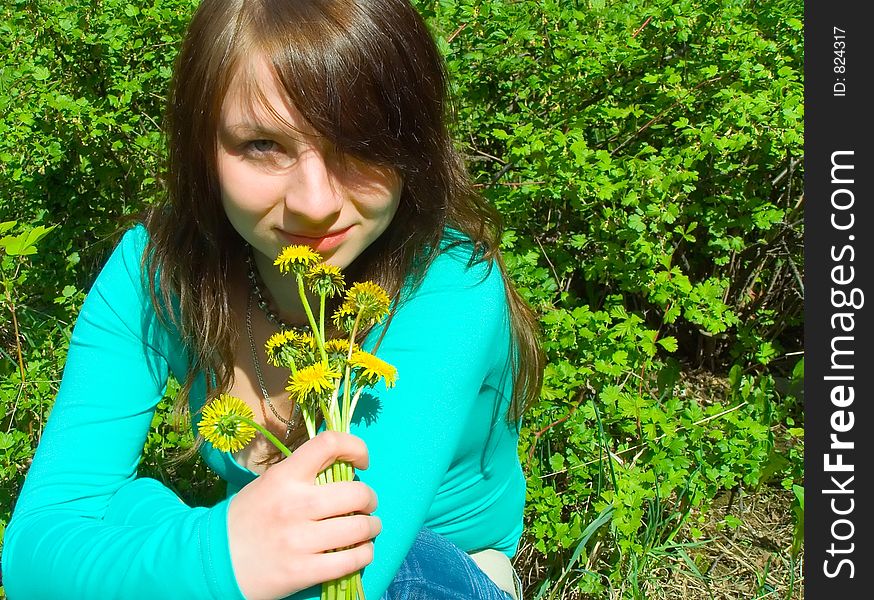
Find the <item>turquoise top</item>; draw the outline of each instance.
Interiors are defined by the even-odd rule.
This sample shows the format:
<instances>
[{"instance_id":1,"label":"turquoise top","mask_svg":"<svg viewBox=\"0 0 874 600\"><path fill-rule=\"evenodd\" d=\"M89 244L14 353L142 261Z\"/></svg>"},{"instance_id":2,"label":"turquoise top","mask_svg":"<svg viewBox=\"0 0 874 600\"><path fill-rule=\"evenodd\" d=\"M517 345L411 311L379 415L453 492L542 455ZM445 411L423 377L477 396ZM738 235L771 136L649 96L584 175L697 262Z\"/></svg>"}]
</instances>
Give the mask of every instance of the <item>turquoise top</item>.
<instances>
[{"instance_id":1,"label":"turquoise top","mask_svg":"<svg viewBox=\"0 0 874 600\"><path fill-rule=\"evenodd\" d=\"M139 225L125 234L89 292L75 325L60 390L4 538L2 561L3 584L10 600L144 598L212 598L224 600L242 598L230 561L226 509L233 494L257 476L230 456L204 444L204 459L228 484L228 498L211 507L189 507L157 480L137 477L137 466L157 403L161 399L170 373L184 380L185 354L178 336L159 325L139 267L148 233ZM367 598L376 599L383 595L421 527L428 526L469 552L493 547L513 557L521 534L525 484L517 453L518 433L505 419L511 390L509 321L503 282L499 270L482 261L470 267L471 243L449 248L445 244L418 287L409 286L376 354L398 368L398 384L388 391L379 383L368 406L362 397L351 432L367 441L371 467L358 475L376 491L383 532L375 539L375 557L362 576ZM319 585L294 595L294 600L319 597ZM202 384L191 397L194 411L204 403ZM370 350L383 328L378 326L363 345Z\"/></svg>"}]
</instances>

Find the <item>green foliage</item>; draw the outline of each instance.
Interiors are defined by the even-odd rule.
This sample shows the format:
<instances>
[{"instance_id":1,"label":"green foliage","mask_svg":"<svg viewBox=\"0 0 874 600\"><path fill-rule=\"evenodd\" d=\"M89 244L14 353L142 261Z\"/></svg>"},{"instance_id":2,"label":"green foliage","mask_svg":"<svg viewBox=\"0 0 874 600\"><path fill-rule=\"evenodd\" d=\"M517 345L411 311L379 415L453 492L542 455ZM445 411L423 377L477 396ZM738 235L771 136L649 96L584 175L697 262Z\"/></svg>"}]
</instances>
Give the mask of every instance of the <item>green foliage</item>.
<instances>
[{"instance_id":1,"label":"green foliage","mask_svg":"<svg viewBox=\"0 0 874 600\"><path fill-rule=\"evenodd\" d=\"M541 398L525 418L520 452L528 479L525 539L546 569L528 596L553 599L570 590L591 597L642 597L646 572L669 562L704 580L694 549L708 542L687 522L692 510L702 511L721 490L771 485L795 492L796 555L802 540L803 419L799 394L803 361L792 370L786 354L801 347L803 70L801 1L680 0L585 1L417 0L446 57L455 96L455 133L479 188L505 217L502 245L509 270L524 297L540 312L548 363ZM0 520L1 535L57 390L73 321L86 292L124 223L162 193L163 147L159 124L173 60L195 0L123 1L11 0L0 7L0 209L0 313ZM221 486L194 457L174 464L170 459L193 444L189 429L172 427L172 384L153 421L140 471L163 481L189 502L208 504L221 495ZM728 388L692 389L685 373L702 364L725 378Z\"/></svg>"},{"instance_id":2,"label":"green foliage","mask_svg":"<svg viewBox=\"0 0 874 600\"><path fill-rule=\"evenodd\" d=\"M458 138L465 140L478 179L524 245L511 248L525 264L536 257L536 264L523 277L534 301L549 308L585 303L600 307L608 295L620 294L627 308L645 312L649 323L675 331L687 355L695 353L702 336L727 341L708 351L745 359L785 330L798 326L801 307L797 269L802 269L800 218L802 115L801 2L769 2L751 11L746 3L725 1L539 2L462 1L433 3L440 35L454 38L445 47L458 99Z\"/></svg>"},{"instance_id":3,"label":"green foliage","mask_svg":"<svg viewBox=\"0 0 874 600\"><path fill-rule=\"evenodd\" d=\"M803 132L801 2L776 0L754 6L738 1L519 2L453 0L421 3L443 43L457 98L457 135L483 193L500 209L509 227L502 240L508 266L523 295L541 311L548 364L540 403L527 415L522 450L529 476L526 537L551 568L537 595L543 598L570 587L595 597L619 593L641 596L641 574L667 556L681 557L689 572L701 574L677 535L692 507L703 511L720 490L781 482L785 488L801 482L800 405L793 394L779 392L774 378L785 379L784 348L799 349L802 300L801 164ZM681 375L691 362L730 372L728 390L703 396L687 388ZM610 520L582 544L584 530L610 507ZM564 572L571 561L580 565L575 578Z\"/></svg>"},{"instance_id":4,"label":"green foliage","mask_svg":"<svg viewBox=\"0 0 874 600\"><path fill-rule=\"evenodd\" d=\"M138 211L160 191L160 172L164 154L159 127L169 76L183 28L196 2L192 0L155 0L145 3L105 0L98 2L72 2L53 0L13 0L0 7L0 105L5 109L0 121L0 221L12 219L40 224L64 224L63 230L50 238L37 266L47 282L85 289L110 248L125 215ZM83 261L81 266L68 269L68 260Z\"/></svg>"}]
</instances>

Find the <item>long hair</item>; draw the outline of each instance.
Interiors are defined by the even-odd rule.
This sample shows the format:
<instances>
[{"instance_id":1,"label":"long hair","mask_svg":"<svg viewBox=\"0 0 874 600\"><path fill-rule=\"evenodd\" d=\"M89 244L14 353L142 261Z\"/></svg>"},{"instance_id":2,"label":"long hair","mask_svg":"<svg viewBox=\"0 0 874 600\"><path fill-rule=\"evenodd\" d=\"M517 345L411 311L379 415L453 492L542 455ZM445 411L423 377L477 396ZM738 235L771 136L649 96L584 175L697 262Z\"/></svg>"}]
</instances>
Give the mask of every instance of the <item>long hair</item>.
<instances>
[{"instance_id":1,"label":"long hair","mask_svg":"<svg viewBox=\"0 0 874 600\"><path fill-rule=\"evenodd\" d=\"M463 162L448 133L447 77L442 59L424 21L406 0L203 0L192 18L175 66L165 123L168 146L168 198L148 210L144 221L150 236L145 260L151 296L161 319L176 326L189 353L188 372L176 405L184 411L195 377L206 373L207 399L231 387L235 346L239 332L229 302L228 273L245 252L245 246L223 212L217 172L217 133L222 103L232 79L255 55L264 58L293 106L313 128L344 155L396 169L404 180L399 206L390 227L347 268L347 281L371 279L395 295L407 276L421 278L440 245L445 226L456 228L472 239L478 260L495 260L504 279L512 330L513 394L508 418L516 420L539 394L544 360L538 341L537 318L512 287L498 249L501 229L499 215L473 188Z\"/></svg>"}]
</instances>

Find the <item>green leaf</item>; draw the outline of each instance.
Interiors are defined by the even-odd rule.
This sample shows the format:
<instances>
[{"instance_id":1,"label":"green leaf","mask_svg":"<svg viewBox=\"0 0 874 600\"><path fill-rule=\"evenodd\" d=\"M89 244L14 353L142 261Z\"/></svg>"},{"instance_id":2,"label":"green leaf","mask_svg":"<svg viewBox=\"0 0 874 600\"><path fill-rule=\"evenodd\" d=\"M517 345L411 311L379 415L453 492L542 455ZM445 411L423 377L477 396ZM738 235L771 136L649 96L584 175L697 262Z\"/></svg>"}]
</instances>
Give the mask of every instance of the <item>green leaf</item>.
<instances>
[{"instance_id":1,"label":"green leaf","mask_svg":"<svg viewBox=\"0 0 874 600\"><path fill-rule=\"evenodd\" d=\"M802 510L804 509L804 488L796 484L792 485L792 491Z\"/></svg>"},{"instance_id":2,"label":"green leaf","mask_svg":"<svg viewBox=\"0 0 874 600\"><path fill-rule=\"evenodd\" d=\"M39 81L45 81L51 77L51 72L46 68L42 66L35 66L32 71L32 76L34 80Z\"/></svg>"},{"instance_id":3,"label":"green leaf","mask_svg":"<svg viewBox=\"0 0 874 600\"><path fill-rule=\"evenodd\" d=\"M804 359L803 357L794 365L792 373L792 378L798 381L803 381L804 377Z\"/></svg>"},{"instance_id":4,"label":"green leaf","mask_svg":"<svg viewBox=\"0 0 874 600\"><path fill-rule=\"evenodd\" d=\"M658 340L658 344L660 344L663 348L669 352L676 352L678 348L678 343L675 337L671 336L666 336Z\"/></svg>"},{"instance_id":5,"label":"green leaf","mask_svg":"<svg viewBox=\"0 0 874 600\"><path fill-rule=\"evenodd\" d=\"M56 226L45 227L40 225L26 230L17 236L8 236L0 239L0 246L4 247L9 255L16 256L22 256L36 254L36 244L46 235L53 230Z\"/></svg>"},{"instance_id":6,"label":"green leaf","mask_svg":"<svg viewBox=\"0 0 874 600\"><path fill-rule=\"evenodd\" d=\"M555 472L564 470L565 466L565 462L564 457L560 454L553 454L549 460L550 468Z\"/></svg>"}]
</instances>

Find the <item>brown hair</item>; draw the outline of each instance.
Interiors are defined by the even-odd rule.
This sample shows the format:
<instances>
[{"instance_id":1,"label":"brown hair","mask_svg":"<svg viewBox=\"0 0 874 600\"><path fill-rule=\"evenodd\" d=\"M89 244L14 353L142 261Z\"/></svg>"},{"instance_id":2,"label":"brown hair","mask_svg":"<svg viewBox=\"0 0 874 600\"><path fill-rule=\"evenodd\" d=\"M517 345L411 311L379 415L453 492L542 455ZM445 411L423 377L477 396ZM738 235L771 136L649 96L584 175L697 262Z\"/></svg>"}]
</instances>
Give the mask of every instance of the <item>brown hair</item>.
<instances>
[{"instance_id":1,"label":"brown hair","mask_svg":"<svg viewBox=\"0 0 874 600\"><path fill-rule=\"evenodd\" d=\"M495 260L505 282L513 337L514 391L508 418L517 419L539 394L544 358L538 342L537 319L512 287L498 249L500 216L474 189L447 130L447 78L440 54L423 20L405 0L204 0L194 14L177 60L165 123L169 147L168 202L150 208L144 221L150 234L147 263L152 299L162 319L176 325L189 352L189 372L176 405L184 410L196 374L207 373L207 398L231 387L237 327L230 309L227 274L246 248L227 220L221 204L216 164L216 139L221 106L232 76L254 55L264 56L293 106L312 127L346 155L396 169L405 181L398 209L389 228L347 269L347 280L371 279L396 294L407 275L422 276L448 225L471 237L476 247L472 259Z\"/></svg>"}]
</instances>

